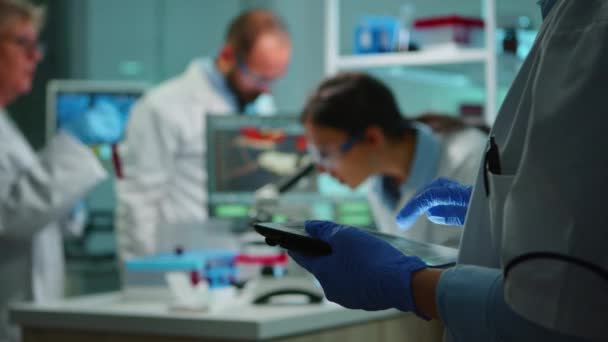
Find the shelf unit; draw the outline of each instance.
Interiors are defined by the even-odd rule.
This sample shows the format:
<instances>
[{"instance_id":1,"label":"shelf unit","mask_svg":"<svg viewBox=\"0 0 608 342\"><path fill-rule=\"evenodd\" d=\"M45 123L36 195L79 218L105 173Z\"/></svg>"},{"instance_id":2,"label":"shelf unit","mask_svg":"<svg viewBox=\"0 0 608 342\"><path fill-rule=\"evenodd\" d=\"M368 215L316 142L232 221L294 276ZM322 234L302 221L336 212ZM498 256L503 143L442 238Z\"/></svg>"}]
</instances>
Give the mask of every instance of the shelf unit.
<instances>
[{"instance_id":1,"label":"shelf unit","mask_svg":"<svg viewBox=\"0 0 608 342\"><path fill-rule=\"evenodd\" d=\"M485 110L484 114L487 122L492 125L497 113L497 95L498 89L497 72L496 35L496 0L481 0L485 34L484 48L475 49L471 48L461 48L430 50L424 50L413 52L387 53L363 55L340 55L340 0L325 0L325 25L327 33L325 39L325 75L330 76L343 69L355 69L394 66L426 66L471 63L480 63L484 68L485 90Z\"/></svg>"}]
</instances>

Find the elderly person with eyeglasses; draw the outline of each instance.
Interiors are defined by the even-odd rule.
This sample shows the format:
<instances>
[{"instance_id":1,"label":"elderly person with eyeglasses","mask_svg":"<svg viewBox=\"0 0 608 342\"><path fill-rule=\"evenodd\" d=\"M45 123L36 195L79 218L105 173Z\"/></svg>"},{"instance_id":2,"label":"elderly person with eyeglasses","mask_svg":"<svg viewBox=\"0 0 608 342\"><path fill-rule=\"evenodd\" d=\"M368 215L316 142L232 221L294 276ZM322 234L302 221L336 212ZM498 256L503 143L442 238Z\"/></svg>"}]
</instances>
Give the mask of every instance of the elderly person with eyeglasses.
<instances>
[{"instance_id":1,"label":"elderly person with eyeglasses","mask_svg":"<svg viewBox=\"0 0 608 342\"><path fill-rule=\"evenodd\" d=\"M39 153L34 152L23 136L11 121L5 109L15 99L30 92L36 68L43 56L39 36L44 14L43 9L23 0L0 0L0 275L0 341L15 341L19 339L18 328L9 325L7 314L9 305L14 302L27 300L43 301L61 297L63 293L64 264L61 232L58 222L67 217L77 201L96 184L104 178L106 174L96 157L86 145L105 141L115 135L120 118L100 114L94 111L82 115L68 123Z\"/></svg>"}]
</instances>

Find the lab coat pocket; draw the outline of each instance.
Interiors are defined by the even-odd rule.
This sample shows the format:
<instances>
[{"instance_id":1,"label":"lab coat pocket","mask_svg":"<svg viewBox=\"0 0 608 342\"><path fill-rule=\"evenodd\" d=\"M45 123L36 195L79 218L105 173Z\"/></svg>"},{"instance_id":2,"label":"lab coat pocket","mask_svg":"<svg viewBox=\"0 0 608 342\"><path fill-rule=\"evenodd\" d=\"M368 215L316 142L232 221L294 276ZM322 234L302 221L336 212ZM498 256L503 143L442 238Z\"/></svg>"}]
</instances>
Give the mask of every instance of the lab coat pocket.
<instances>
[{"instance_id":1,"label":"lab coat pocket","mask_svg":"<svg viewBox=\"0 0 608 342\"><path fill-rule=\"evenodd\" d=\"M488 199L489 203L490 220L491 224L492 233L495 239L500 239L502 234L503 214L505 201L510 190L515 175L498 175L487 171L489 187L489 192L490 194Z\"/></svg>"}]
</instances>

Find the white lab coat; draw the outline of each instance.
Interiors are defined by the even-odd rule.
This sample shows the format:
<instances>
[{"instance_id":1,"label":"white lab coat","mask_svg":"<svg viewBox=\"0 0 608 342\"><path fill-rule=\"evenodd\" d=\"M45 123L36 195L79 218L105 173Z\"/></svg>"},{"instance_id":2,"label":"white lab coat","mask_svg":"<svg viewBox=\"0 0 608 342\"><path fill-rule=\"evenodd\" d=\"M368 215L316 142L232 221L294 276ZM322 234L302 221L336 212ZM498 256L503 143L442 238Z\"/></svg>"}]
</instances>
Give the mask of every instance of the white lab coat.
<instances>
[{"instance_id":1,"label":"white lab coat","mask_svg":"<svg viewBox=\"0 0 608 342\"><path fill-rule=\"evenodd\" d=\"M608 117L606 110L606 82L608 75L608 1L561 1L556 4L543 24L533 48L524 63L502 106L492 131L500 151L501 174L493 174L480 168L468 212L460 250L459 263L501 268L505 274L505 300L518 314L535 323L569 335L603 339L607 337L608 309L608 225L606 217L606 197L608 193L608 156L606 140ZM552 253L593 265L594 269L546 255L530 253ZM489 184L489 196L485 193L484 172Z\"/></svg>"},{"instance_id":2,"label":"white lab coat","mask_svg":"<svg viewBox=\"0 0 608 342\"><path fill-rule=\"evenodd\" d=\"M76 211L72 210L72 212L63 216L60 220L49 224L35 235L33 239L32 274L33 278L32 287L32 298L38 303L43 303L52 301L63 298L65 294L65 277L66 273L65 264L65 260L63 252L63 242L64 238L69 237L73 238L81 236L84 230L88 216L85 208Z\"/></svg>"},{"instance_id":3,"label":"white lab coat","mask_svg":"<svg viewBox=\"0 0 608 342\"><path fill-rule=\"evenodd\" d=\"M0 284L0 341L14 341L18 339L18 331L13 327L8 327L8 303L25 300L46 300L63 294L64 261L61 234L57 222L64 216L79 198L105 177L105 172L95 157L88 149L72 138L64 134L60 134L53 139L37 157L23 137L10 121L4 110L0 110L0 273L2 277Z\"/></svg>"},{"instance_id":4,"label":"white lab coat","mask_svg":"<svg viewBox=\"0 0 608 342\"><path fill-rule=\"evenodd\" d=\"M120 152L125 176L116 183L117 197L116 228L119 251L122 260L135 256L141 256L157 252L160 229L172 229L179 223L201 222L208 217L207 201L205 156L206 114L231 114L239 112L234 95L227 89L221 77L210 78L209 73L212 65L210 60L197 59L192 62L184 73L162 84L148 92L134 107L130 115L125 139L121 145Z\"/></svg>"},{"instance_id":5,"label":"white lab coat","mask_svg":"<svg viewBox=\"0 0 608 342\"><path fill-rule=\"evenodd\" d=\"M428 176L430 180L440 177L448 178L464 184L473 184L485 145L486 135L478 129L468 128L462 130L441 134L434 134L439 139L440 147L439 159L436 174ZM396 217L399 210L411 199L418 189L410 189L401 195L399 202L395 208L388 207L384 202L380 193L371 190L368 196L373 215L378 229L383 232L401 235L413 240L438 244L453 247L458 247L463 229L431 223L424 215L418 218L414 225L406 231L401 231L397 228Z\"/></svg>"}]
</instances>

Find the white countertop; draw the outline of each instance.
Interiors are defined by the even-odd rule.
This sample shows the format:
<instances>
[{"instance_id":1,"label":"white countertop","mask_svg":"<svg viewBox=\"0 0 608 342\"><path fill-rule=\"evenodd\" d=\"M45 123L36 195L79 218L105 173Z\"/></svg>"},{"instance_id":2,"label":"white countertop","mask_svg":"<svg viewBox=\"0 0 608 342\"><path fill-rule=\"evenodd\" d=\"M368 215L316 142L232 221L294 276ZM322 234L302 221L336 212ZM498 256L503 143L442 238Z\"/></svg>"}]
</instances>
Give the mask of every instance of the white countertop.
<instances>
[{"instance_id":1,"label":"white countertop","mask_svg":"<svg viewBox=\"0 0 608 342\"><path fill-rule=\"evenodd\" d=\"M299 305L267 305L236 304L213 312L192 312L170 309L166 302L158 301L127 299L119 292L105 294L79 297L48 304L34 304L26 303L14 305L11 310L10 317L12 322L22 326L112 332L215 338L239 340L260 340L307 333L314 331L375 320L389 318L405 314L395 310L372 312L357 310L348 310L333 303L325 302L321 304Z\"/></svg>"}]
</instances>

